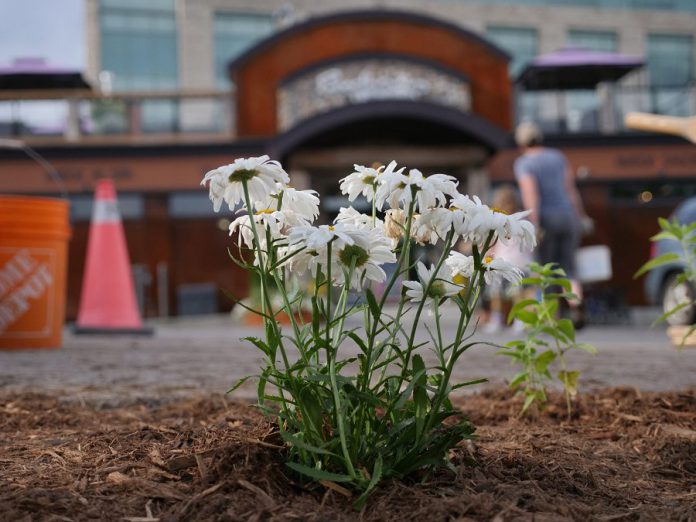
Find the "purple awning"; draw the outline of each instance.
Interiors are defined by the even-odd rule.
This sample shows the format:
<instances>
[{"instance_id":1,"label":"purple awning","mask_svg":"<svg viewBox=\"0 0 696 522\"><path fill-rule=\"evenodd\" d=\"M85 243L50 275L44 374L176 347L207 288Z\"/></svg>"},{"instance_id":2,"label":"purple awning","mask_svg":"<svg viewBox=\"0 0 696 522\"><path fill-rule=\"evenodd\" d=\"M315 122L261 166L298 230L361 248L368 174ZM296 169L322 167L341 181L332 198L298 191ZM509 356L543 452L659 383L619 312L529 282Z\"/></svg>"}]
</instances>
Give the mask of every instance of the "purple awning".
<instances>
[{"instance_id":1,"label":"purple awning","mask_svg":"<svg viewBox=\"0 0 696 522\"><path fill-rule=\"evenodd\" d=\"M594 51L581 48L565 48L558 51L536 57L525 67L516 80L517 84L528 90L556 90L593 89L601 82L618 80L626 74L644 65L644 60L638 57L614 53Z\"/></svg>"},{"instance_id":2,"label":"purple awning","mask_svg":"<svg viewBox=\"0 0 696 522\"><path fill-rule=\"evenodd\" d=\"M84 78L79 70L48 65L42 58L18 58L11 65L0 66L0 89L7 90L40 89L87 89L91 88Z\"/></svg>"}]
</instances>

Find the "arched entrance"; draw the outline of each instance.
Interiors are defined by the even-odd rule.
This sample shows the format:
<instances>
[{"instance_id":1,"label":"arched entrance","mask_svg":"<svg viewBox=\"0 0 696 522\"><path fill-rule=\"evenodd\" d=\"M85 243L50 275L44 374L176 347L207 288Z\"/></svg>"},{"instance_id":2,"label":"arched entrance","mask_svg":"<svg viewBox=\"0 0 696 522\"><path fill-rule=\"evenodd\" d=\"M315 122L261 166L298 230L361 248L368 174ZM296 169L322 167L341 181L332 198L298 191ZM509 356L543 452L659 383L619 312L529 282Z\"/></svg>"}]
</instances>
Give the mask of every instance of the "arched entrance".
<instances>
[{"instance_id":1,"label":"arched entrance","mask_svg":"<svg viewBox=\"0 0 696 522\"><path fill-rule=\"evenodd\" d=\"M269 155L283 160L290 169L296 185L319 189L324 192L352 168L353 163L384 163L394 159L400 164L430 172L445 172L459 177L467 191L482 193L485 189L487 178L483 168L490 155L505 144L511 123L511 88L508 76L508 58L506 54L477 35L444 21L412 13L388 11L359 11L314 18L291 27L261 42L230 65L230 74L237 88L236 125L239 138L265 138Z\"/></svg>"}]
</instances>

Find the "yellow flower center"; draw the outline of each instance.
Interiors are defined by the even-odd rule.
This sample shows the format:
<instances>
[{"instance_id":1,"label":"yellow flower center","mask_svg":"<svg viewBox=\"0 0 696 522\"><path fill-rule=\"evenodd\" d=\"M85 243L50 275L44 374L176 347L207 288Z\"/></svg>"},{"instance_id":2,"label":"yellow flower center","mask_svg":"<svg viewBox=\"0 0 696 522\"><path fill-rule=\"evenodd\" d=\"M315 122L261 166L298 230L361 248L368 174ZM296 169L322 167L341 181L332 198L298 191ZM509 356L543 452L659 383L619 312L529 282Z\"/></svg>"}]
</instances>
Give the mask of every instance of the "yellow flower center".
<instances>
[{"instance_id":1,"label":"yellow flower center","mask_svg":"<svg viewBox=\"0 0 696 522\"><path fill-rule=\"evenodd\" d=\"M488 255L488 256L485 257L484 261L486 264L490 264L493 260L493 256Z\"/></svg>"},{"instance_id":2,"label":"yellow flower center","mask_svg":"<svg viewBox=\"0 0 696 522\"><path fill-rule=\"evenodd\" d=\"M509 215L509 213L497 207L491 207L491 209L494 213L498 213L506 215Z\"/></svg>"},{"instance_id":3,"label":"yellow flower center","mask_svg":"<svg viewBox=\"0 0 696 522\"><path fill-rule=\"evenodd\" d=\"M469 282L469 278L464 276L458 273L453 276L452 282L457 285L464 287L468 286ZM463 288L459 291L459 295L464 296L467 289Z\"/></svg>"},{"instance_id":4,"label":"yellow flower center","mask_svg":"<svg viewBox=\"0 0 696 522\"><path fill-rule=\"evenodd\" d=\"M335 227L332 225L331 225L328 227L329 231L334 231Z\"/></svg>"},{"instance_id":5,"label":"yellow flower center","mask_svg":"<svg viewBox=\"0 0 696 522\"><path fill-rule=\"evenodd\" d=\"M270 214L271 214L276 211L275 210L269 208L263 209L256 211L255 215Z\"/></svg>"}]
</instances>

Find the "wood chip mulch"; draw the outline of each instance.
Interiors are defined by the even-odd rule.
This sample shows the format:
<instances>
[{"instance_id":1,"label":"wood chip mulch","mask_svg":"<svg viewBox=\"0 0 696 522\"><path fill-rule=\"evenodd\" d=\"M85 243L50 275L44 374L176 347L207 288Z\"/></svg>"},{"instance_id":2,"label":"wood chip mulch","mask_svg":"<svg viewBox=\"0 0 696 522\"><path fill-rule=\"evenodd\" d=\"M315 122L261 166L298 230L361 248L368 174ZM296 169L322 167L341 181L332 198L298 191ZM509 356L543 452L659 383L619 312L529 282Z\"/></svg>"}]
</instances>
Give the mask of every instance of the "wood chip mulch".
<instances>
[{"instance_id":1,"label":"wood chip mulch","mask_svg":"<svg viewBox=\"0 0 696 522\"><path fill-rule=\"evenodd\" d=\"M171 403L151 402L115 407L60 402L46 395L0 394L0 521L50 521L118 520L131 522L304 520L311 521L361 520L476 521L696 521L696 390L674 393L641 393L636 390L614 389L580 396L572 420L566 420L562 397L553 397L551 407L533 419L517 419L520 402L507 391L494 390L460 400L460 406L478 427L478 439L462 446L453 457L457 473L443 471L421 481L383 483L362 511L356 512L341 491L320 486L304 488L297 484L282 463L283 451L272 428L254 408L216 395Z\"/></svg>"}]
</instances>

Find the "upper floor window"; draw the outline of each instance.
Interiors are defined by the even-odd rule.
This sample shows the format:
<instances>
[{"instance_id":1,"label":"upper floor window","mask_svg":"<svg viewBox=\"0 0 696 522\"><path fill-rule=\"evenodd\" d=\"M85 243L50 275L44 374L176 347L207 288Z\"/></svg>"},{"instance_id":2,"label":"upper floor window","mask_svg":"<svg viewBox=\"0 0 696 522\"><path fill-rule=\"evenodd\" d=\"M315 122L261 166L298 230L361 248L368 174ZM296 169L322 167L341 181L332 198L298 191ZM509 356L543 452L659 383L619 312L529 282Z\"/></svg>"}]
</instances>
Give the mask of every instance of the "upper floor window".
<instances>
[{"instance_id":1,"label":"upper floor window","mask_svg":"<svg viewBox=\"0 0 696 522\"><path fill-rule=\"evenodd\" d=\"M587 49L592 51L607 52L616 52L618 47L617 42L617 33L610 31L584 30L576 29L568 31L566 42L567 47L577 47Z\"/></svg>"},{"instance_id":2,"label":"upper floor window","mask_svg":"<svg viewBox=\"0 0 696 522\"><path fill-rule=\"evenodd\" d=\"M689 35L665 34L649 34L647 44L647 64L652 86L677 86L685 84L694 79L694 58L693 54L694 44L693 36Z\"/></svg>"},{"instance_id":3,"label":"upper floor window","mask_svg":"<svg viewBox=\"0 0 696 522\"><path fill-rule=\"evenodd\" d=\"M510 69L510 75L514 77L518 75L527 63L535 57L538 53L538 34L536 29L530 28L499 26L489 26L486 30L486 34L489 39L511 55Z\"/></svg>"},{"instance_id":4,"label":"upper floor window","mask_svg":"<svg viewBox=\"0 0 696 522\"><path fill-rule=\"evenodd\" d=\"M227 67L230 61L237 57L257 42L270 34L274 28L273 20L271 15L257 14L246 14L223 12L216 12L214 20L214 45L215 77L216 85L223 88L229 86L230 82Z\"/></svg>"},{"instance_id":5,"label":"upper floor window","mask_svg":"<svg viewBox=\"0 0 696 522\"><path fill-rule=\"evenodd\" d=\"M162 90L175 89L178 85L177 44L176 22L174 0L151 0L147 2L132 0L100 0L99 9L99 18L101 33L101 69L113 73L113 90Z\"/></svg>"}]
</instances>

